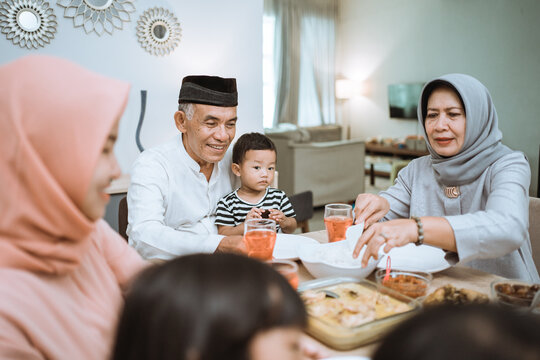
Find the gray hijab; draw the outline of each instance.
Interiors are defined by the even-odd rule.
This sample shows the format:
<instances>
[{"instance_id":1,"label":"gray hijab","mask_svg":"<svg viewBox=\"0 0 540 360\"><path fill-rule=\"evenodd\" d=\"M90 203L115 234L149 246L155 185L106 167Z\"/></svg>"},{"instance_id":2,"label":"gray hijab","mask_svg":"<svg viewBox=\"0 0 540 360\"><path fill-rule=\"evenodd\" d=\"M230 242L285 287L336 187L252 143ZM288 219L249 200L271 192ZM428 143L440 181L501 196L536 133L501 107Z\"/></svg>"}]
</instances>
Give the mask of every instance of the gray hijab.
<instances>
[{"instance_id":1,"label":"gray hijab","mask_svg":"<svg viewBox=\"0 0 540 360\"><path fill-rule=\"evenodd\" d=\"M470 76L462 74L448 74L429 81L423 88L418 107L418 119L424 131L424 135L431 158L435 176L438 181L447 186L457 186L470 183L478 178L490 165L503 156L513 151L501 143L502 134L498 127L498 117L489 92L485 86L476 79ZM440 83L452 86L459 95L464 105L466 117L466 132L463 146L459 153L450 157L444 157L437 154L429 143L424 123L429 95Z\"/></svg>"}]
</instances>

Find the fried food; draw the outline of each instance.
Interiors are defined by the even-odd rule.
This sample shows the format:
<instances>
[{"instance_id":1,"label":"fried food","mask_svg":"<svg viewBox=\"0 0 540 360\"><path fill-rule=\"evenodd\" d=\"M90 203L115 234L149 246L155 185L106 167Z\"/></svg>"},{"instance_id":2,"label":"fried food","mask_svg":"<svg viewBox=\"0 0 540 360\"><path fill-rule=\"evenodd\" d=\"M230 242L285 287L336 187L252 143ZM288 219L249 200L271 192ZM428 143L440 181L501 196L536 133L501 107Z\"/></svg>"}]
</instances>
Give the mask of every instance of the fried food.
<instances>
[{"instance_id":1,"label":"fried food","mask_svg":"<svg viewBox=\"0 0 540 360\"><path fill-rule=\"evenodd\" d=\"M508 304L513 305L526 307L530 306L537 292L540 291L540 285L538 284L528 285L522 284L502 283L498 283L495 287L497 298L501 301Z\"/></svg>"},{"instance_id":2,"label":"fried food","mask_svg":"<svg viewBox=\"0 0 540 360\"><path fill-rule=\"evenodd\" d=\"M459 289L450 284L444 286L437 289L426 297L426 298L422 303L427 306L448 304L453 305L462 305L476 303L488 303L489 299L487 295L473 290L463 288Z\"/></svg>"}]
</instances>

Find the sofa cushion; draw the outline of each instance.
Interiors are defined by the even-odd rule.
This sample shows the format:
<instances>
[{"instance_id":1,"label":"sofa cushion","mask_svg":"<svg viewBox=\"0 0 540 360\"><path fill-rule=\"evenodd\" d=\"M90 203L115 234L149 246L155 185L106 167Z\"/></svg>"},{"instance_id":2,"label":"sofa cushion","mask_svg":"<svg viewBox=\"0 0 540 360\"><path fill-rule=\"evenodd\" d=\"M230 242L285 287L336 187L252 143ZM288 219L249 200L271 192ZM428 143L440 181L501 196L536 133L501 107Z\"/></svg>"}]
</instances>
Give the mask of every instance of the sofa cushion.
<instances>
[{"instance_id":1,"label":"sofa cushion","mask_svg":"<svg viewBox=\"0 0 540 360\"><path fill-rule=\"evenodd\" d=\"M321 142L334 141L338 141L342 139L342 133L341 135L342 130L340 125L323 125L319 126L309 127L304 128L309 132L310 136L311 142Z\"/></svg>"},{"instance_id":2,"label":"sofa cushion","mask_svg":"<svg viewBox=\"0 0 540 360\"><path fill-rule=\"evenodd\" d=\"M302 143L305 142L310 142L310 135L308 131L304 129L294 129L296 130L279 131L269 130L265 130L265 135L272 139L286 139L290 141Z\"/></svg>"},{"instance_id":3,"label":"sofa cushion","mask_svg":"<svg viewBox=\"0 0 540 360\"><path fill-rule=\"evenodd\" d=\"M319 142L336 141L341 140L341 126L337 125L321 125L323 126L303 127L292 129L287 128L285 129L265 129L265 133L268 137L278 139L287 139L299 143Z\"/></svg>"}]
</instances>

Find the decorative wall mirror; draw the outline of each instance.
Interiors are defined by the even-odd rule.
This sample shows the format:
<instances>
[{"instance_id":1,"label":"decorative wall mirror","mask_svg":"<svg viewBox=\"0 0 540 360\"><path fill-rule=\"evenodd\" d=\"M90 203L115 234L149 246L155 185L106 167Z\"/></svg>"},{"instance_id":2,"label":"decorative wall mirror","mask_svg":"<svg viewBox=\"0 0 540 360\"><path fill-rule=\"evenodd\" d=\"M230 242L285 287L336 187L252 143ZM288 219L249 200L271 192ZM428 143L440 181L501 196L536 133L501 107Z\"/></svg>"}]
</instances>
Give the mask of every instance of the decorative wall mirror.
<instances>
[{"instance_id":1,"label":"decorative wall mirror","mask_svg":"<svg viewBox=\"0 0 540 360\"><path fill-rule=\"evenodd\" d=\"M55 36L57 24L55 15L52 8L49 7L49 3L42 0L9 0L0 2L0 28L2 33L6 35L7 39L12 41L14 45L29 49L43 47L51 41Z\"/></svg>"},{"instance_id":2,"label":"decorative wall mirror","mask_svg":"<svg viewBox=\"0 0 540 360\"><path fill-rule=\"evenodd\" d=\"M105 32L112 34L114 29L123 29L123 23L131 21L130 14L135 11L134 0L58 0L57 4L65 8L64 13L64 17L73 19L74 27L83 27L87 34L94 32L100 36Z\"/></svg>"},{"instance_id":3,"label":"decorative wall mirror","mask_svg":"<svg viewBox=\"0 0 540 360\"><path fill-rule=\"evenodd\" d=\"M173 52L180 42L181 36L181 27L173 13L163 8L155 7L147 10L141 15L137 23L137 33L138 39L142 47L148 52L154 55L159 56L167 55Z\"/></svg>"}]
</instances>

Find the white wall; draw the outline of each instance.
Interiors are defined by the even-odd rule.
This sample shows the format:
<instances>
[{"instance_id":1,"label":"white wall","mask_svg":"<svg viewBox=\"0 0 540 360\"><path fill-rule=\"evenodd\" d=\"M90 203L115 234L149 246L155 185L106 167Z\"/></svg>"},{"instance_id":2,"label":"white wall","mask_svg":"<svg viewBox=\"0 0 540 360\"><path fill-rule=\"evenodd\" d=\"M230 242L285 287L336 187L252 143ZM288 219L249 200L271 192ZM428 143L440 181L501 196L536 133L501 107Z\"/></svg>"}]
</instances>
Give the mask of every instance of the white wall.
<instances>
[{"instance_id":1,"label":"white wall","mask_svg":"<svg viewBox=\"0 0 540 360\"><path fill-rule=\"evenodd\" d=\"M120 134L115 151L123 171L127 173L139 153L135 141L135 133L140 111L140 89L148 90L147 108L141 135L141 142L145 148L161 143L177 133L174 123L173 115L177 108L177 99L182 77L192 74L206 74L237 78L239 97L237 134L249 131L262 131L262 22L263 0L206 0L202 1L182 0L168 1L135 1L136 12L131 14L131 22L125 23L123 30L114 29L113 35L105 34L100 37L93 33L87 35L82 28L73 28L72 19L63 18L63 9L53 1L49 2L57 17L58 31L50 44L38 50L26 50L12 44L4 35L0 33L0 65L30 53L50 54L70 59L92 70L130 82L132 86L128 106L120 123ZM136 34L137 20L144 11L156 5L174 12L182 27L182 40L174 52L166 57L157 57L148 53L139 45Z\"/></svg>"},{"instance_id":2,"label":"white wall","mask_svg":"<svg viewBox=\"0 0 540 360\"><path fill-rule=\"evenodd\" d=\"M454 72L467 73L477 78L489 88L499 115L499 126L503 134L503 142L514 149L522 151L528 156L532 170L531 195L536 194L539 144L540 140L540 117L538 110L540 91L540 20L540 0L383 0L341 0L337 73L351 79L365 80L369 91L365 97L352 99L345 103L343 116L349 116L352 123L352 137L365 138L378 135L401 137L419 132L416 121L391 120L388 115L387 84L392 83L426 81L436 76Z\"/></svg>"}]
</instances>

